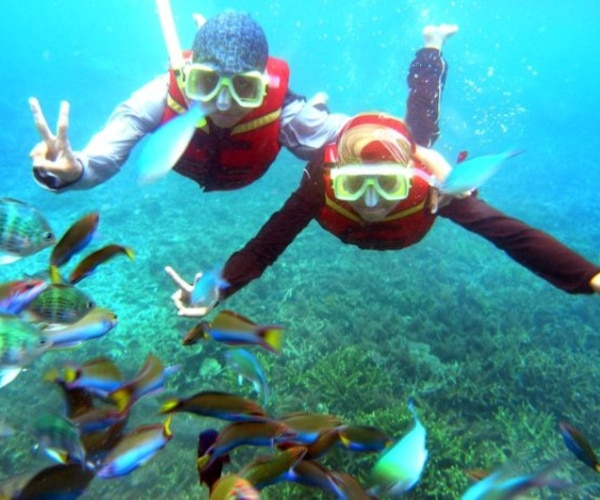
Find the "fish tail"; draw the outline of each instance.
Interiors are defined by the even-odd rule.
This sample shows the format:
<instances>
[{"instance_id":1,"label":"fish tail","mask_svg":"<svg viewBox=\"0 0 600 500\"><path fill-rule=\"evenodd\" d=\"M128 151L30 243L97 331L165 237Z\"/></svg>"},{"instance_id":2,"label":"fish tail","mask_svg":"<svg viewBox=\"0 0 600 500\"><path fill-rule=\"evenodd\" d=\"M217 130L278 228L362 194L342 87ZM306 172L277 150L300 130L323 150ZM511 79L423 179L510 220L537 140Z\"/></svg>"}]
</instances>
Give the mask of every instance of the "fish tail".
<instances>
[{"instance_id":1,"label":"fish tail","mask_svg":"<svg viewBox=\"0 0 600 500\"><path fill-rule=\"evenodd\" d=\"M284 330L280 327L276 326L268 326L260 329L258 333L262 339L264 343L264 347L271 351L276 353L280 353L282 345L283 335Z\"/></svg>"},{"instance_id":2,"label":"fish tail","mask_svg":"<svg viewBox=\"0 0 600 500\"><path fill-rule=\"evenodd\" d=\"M77 378L78 374L78 370L76 368L70 367L66 367L64 370L64 380L66 383L70 383L74 382Z\"/></svg>"},{"instance_id":3,"label":"fish tail","mask_svg":"<svg viewBox=\"0 0 600 500\"><path fill-rule=\"evenodd\" d=\"M160 414L169 413L175 411L178 407L180 403L178 400L171 400L166 402L160 407L159 412Z\"/></svg>"},{"instance_id":4,"label":"fish tail","mask_svg":"<svg viewBox=\"0 0 600 500\"><path fill-rule=\"evenodd\" d=\"M123 252L130 260L134 260L135 256L134 250L132 248L128 247L123 247Z\"/></svg>"},{"instance_id":5,"label":"fish tail","mask_svg":"<svg viewBox=\"0 0 600 500\"><path fill-rule=\"evenodd\" d=\"M59 268L57 265L51 264L50 267L49 271L50 279L51 283L55 284L56 283L62 283L63 281L62 277L60 273Z\"/></svg>"},{"instance_id":6,"label":"fish tail","mask_svg":"<svg viewBox=\"0 0 600 500\"><path fill-rule=\"evenodd\" d=\"M121 413L132 405L132 392L130 388L126 387L122 387L117 389L109 394L109 399L112 400L117 407L118 411Z\"/></svg>"},{"instance_id":7,"label":"fish tail","mask_svg":"<svg viewBox=\"0 0 600 500\"><path fill-rule=\"evenodd\" d=\"M199 457L198 457L196 462L198 471L203 471L210 466L212 462L211 458L213 458L211 454L207 452L203 455Z\"/></svg>"}]
</instances>

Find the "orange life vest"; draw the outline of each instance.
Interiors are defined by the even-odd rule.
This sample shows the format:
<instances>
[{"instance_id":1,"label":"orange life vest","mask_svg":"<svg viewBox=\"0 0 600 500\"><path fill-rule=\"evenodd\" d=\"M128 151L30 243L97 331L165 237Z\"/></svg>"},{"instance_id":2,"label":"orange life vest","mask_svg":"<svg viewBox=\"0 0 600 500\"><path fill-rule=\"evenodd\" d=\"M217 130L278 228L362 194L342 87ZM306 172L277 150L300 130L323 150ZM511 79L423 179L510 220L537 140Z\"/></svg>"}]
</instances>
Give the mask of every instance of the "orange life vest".
<instances>
[{"instance_id":1,"label":"orange life vest","mask_svg":"<svg viewBox=\"0 0 600 500\"><path fill-rule=\"evenodd\" d=\"M335 198L328 168L323 168L326 202L317 218L320 225L345 243L355 245L361 248L378 250L401 249L417 243L425 236L432 226L435 220L435 215L430 213L429 206L430 187L427 182L420 178L413 176L409 196L398 204L391 213L386 216L384 220L377 222L368 222L363 220L352 208L348 203ZM414 168L419 168L430 174L428 170L413 157Z\"/></svg>"},{"instance_id":2,"label":"orange life vest","mask_svg":"<svg viewBox=\"0 0 600 500\"><path fill-rule=\"evenodd\" d=\"M206 191L239 189L259 179L274 161L281 147L279 140L280 118L283 102L288 90L289 68L285 61L269 57L266 70L269 77L269 83L263 105L253 110L231 129L222 129L213 125L208 117L201 121L198 125L187 148L174 167L175 171L195 181ZM168 105L162 119L163 123L171 119L186 110L188 105L185 95L178 83L175 72L171 68L169 86Z\"/></svg>"}]
</instances>

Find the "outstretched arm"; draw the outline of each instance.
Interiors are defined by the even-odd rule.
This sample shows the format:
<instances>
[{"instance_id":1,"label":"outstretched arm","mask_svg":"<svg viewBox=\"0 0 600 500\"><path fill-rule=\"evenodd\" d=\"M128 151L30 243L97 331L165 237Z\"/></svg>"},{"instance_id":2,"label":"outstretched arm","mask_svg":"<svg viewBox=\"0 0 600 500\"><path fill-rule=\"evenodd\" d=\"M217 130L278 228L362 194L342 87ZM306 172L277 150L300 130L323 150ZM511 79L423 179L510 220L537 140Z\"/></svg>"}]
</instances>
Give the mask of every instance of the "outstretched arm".
<instances>
[{"instance_id":1,"label":"outstretched arm","mask_svg":"<svg viewBox=\"0 0 600 500\"><path fill-rule=\"evenodd\" d=\"M320 161L310 164L305 173L300 187L290 196L281 209L273 214L256 235L239 251L234 253L226 263L223 272L223 277L231 285L224 290L223 296L228 297L255 279L262 275L266 268L273 264L298 235L318 214L324 202L323 178L320 172Z\"/></svg>"},{"instance_id":2,"label":"outstretched arm","mask_svg":"<svg viewBox=\"0 0 600 500\"><path fill-rule=\"evenodd\" d=\"M255 237L250 240L242 249L232 254L225 264L221 277L228 283L227 287L220 289L220 301L236 292L255 279L261 276L267 267L273 264L298 235L319 212L324 202L322 176L319 172L321 162L315 162L307 168L300 187L290 196L281 209L272 215ZM190 302L193 286L180 277L172 267L168 266L164 269L178 288L171 297L179 315L193 317L202 317L210 312L211 308L192 306ZM195 279L202 275L198 274Z\"/></svg>"},{"instance_id":3,"label":"outstretched arm","mask_svg":"<svg viewBox=\"0 0 600 500\"><path fill-rule=\"evenodd\" d=\"M33 161L33 174L36 181L43 187L54 192L61 193L66 191L90 189L106 181L117 173L128 158L133 148L143 136L153 131L159 126L166 107L168 80L165 75L161 75L138 90L128 99L115 108L104 127L94 135L83 151L75 152L71 150L67 137L68 119L68 103L62 103L57 133L54 137L46 124L39 104L36 99L30 99L30 105L36 127L44 140L34 147L31 153Z\"/></svg>"},{"instance_id":4,"label":"outstretched arm","mask_svg":"<svg viewBox=\"0 0 600 500\"><path fill-rule=\"evenodd\" d=\"M588 261L546 233L533 228L518 220L505 215L474 196L461 199L455 199L448 205L439 209L438 214L483 237L505 252L514 260L558 288L572 294L592 294L600 291L600 267Z\"/></svg>"}]
</instances>

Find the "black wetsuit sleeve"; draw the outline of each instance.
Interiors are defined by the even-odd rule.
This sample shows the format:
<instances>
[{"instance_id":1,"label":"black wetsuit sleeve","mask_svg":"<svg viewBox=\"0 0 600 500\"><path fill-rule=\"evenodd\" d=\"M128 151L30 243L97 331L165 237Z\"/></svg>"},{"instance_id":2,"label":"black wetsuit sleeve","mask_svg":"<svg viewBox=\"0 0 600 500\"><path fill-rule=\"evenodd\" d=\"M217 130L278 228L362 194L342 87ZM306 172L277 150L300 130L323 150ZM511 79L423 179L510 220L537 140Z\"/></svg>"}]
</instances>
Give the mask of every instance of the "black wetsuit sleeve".
<instances>
[{"instance_id":1,"label":"black wetsuit sleeve","mask_svg":"<svg viewBox=\"0 0 600 500\"><path fill-rule=\"evenodd\" d=\"M546 233L533 228L518 220L507 216L488 205L483 201L474 196L463 199L455 199L448 205L439 210L439 215L488 240L517 262L561 290L573 294L590 294L594 293L589 283L592 277L600 272L600 267L588 261Z\"/></svg>"},{"instance_id":2,"label":"black wetsuit sleeve","mask_svg":"<svg viewBox=\"0 0 600 500\"><path fill-rule=\"evenodd\" d=\"M320 162L309 163L305 172L300 186L287 200L281 209L273 214L256 235L240 250L234 253L226 263L223 273L223 277L230 285L222 292L222 299L230 296L253 280L261 276L265 269L274 263L302 230L317 216L323 205L324 201L323 175L320 171Z\"/></svg>"},{"instance_id":3,"label":"black wetsuit sleeve","mask_svg":"<svg viewBox=\"0 0 600 500\"><path fill-rule=\"evenodd\" d=\"M407 80L409 91L405 120L410 129L417 144L426 147L431 147L440 135L438 122L439 118L441 94L444 86L447 72L447 65L439 50L431 48L422 48L416 53L416 57L411 64Z\"/></svg>"}]
</instances>

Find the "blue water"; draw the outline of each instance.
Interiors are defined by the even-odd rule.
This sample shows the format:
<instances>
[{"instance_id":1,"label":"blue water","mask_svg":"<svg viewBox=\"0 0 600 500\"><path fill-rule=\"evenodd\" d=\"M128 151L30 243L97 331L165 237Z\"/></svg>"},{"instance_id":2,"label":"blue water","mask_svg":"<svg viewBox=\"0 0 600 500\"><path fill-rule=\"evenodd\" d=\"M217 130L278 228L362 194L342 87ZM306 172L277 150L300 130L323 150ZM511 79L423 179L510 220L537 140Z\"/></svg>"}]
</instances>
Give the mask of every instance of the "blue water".
<instances>
[{"instance_id":1,"label":"blue water","mask_svg":"<svg viewBox=\"0 0 600 500\"><path fill-rule=\"evenodd\" d=\"M490 442L486 457L466 463L443 456L447 443L435 441L422 482L437 482L435 466L446 458L458 469L494 466L512 458L532 470L557 454L566 455L559 438L534 418L546 414L554 432L556 419L567 417L600 444L597 400L590 388L597 376L600 323L597 298L568 296L523 270L489 244L442 220L421 244L401 252L369 253L345 247L313 223L265 275L228 301L227 306L260 322L288 325L290 350L267 369L279 411L339 411L356 421L368 414L346 399L305 402L307 392L329 394L306 381L351 345L369 346L368 369L396 374L376 412L392 406L402 414L388 432L401 436L411 420L404 403L412 393L422 396L422 417L425 427L452 423L459 435L476 422L479 434L467 442ZM151 350L168 365L183 364L185 370L174 377L169 393L183 395L210 388L237 391L232 374L197 375L207 356L222 362L220 346L206 345L201 353L180 346L179 336L194 323L176 317L169 301L173 288L161 269L169 263L190 279L197 270L208 269L244 244L296 186L304 164L285 151L263 179L240 192L205 194L176 174L148 186L138 186L131 160L117 177L92 191L55 195L38 188L30 174L29 150L38 141L26 100L36 95L53 128L61 99L71 102L69 139L77 150L101 127L115 105L167 66L167 57L153 1L95 0L3 0L0 4L0 41L3 48L0 105L1 196L15 197L39 207L60 235L79 216L97 209L101 214L99 241L124 243L136 249L136 261L115 260L81 284L100 303L115 310L121 319L117 330L81 349L49 355L0 392L0 419L19 423L23 432L7 444L11 459L0 459L0 479L49 464L31 452L23 414L60 409L60 398L39 381L45 369L71 359L78 361L105 354L115 357L132 376ZM332 110L350 114L366 110L383 110L402 115L406 96L405 74L427 23L452 22L461 28L443 50L450 68L442 104L441 137L435 148L452 160L464 149L475 155L522 149L482 190L480 195L497 208L551 233L591 260L599 263L598 234L597 118L600 114L600 38L594 1L553 2L421 1L374 1L238 2L171 0L182 46L190 45L195 30L191 15L198 10L207 17L228 7L249 11L264 26L272 55L286 59L292 68L291 89L308 97L325 90ZM140 488L178 498L198 497L193 464L197 431L212 423L185 416L174 421L175 440L145 468L107 486L96 479L85 498L101 498L108 493L139 499ZM395 362L408 341L429 346L444 368L420 365L407 374ZM504 381L506 393L482 390L490 408L465 409L465 401L474 398L466 388L479 374L492 373ZM0 269L0 282L39 271L47 266L47 251ZM154 423L159 402L151 398L140 403L139 423ZM572 459L573 476L581 482L593 480ZM553 441L544 450L529 427ZM510 415L503 428L497 408L507 406ZM494 430L481 429L485 420L495 421ZM276 378L292 377L278 387ZM412 498L425 498L418 488Z\"/></svg>"}]
</instances>

